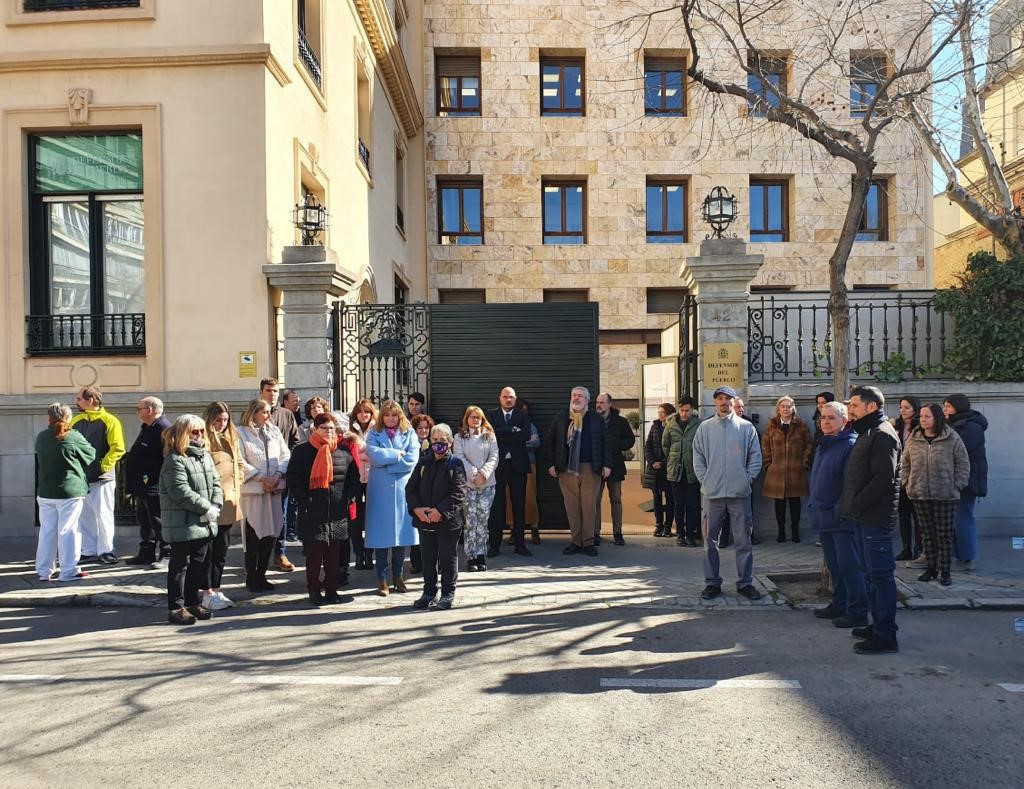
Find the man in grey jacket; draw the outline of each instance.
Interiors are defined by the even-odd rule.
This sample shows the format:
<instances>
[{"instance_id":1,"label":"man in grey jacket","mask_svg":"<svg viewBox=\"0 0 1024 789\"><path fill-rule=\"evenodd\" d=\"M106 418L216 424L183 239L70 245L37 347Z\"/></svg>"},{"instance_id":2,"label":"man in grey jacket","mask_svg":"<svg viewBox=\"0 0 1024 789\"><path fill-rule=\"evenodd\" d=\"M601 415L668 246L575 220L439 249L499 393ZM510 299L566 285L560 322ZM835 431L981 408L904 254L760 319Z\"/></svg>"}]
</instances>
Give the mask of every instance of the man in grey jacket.
<instances>
[{"instance_id":1,"label":"man in grey jacket","mask_svg":"<svg viewBox=\"0 0 1024 789\"><path fill-rule=\"evenodd\" d=\"M762 469L762 457L756 430L752 424L738 417L733 410L733 402L738 395L731 387L723 386L714 391L716 414L702 423L694 436L693 447L694 470L701 486L703 516L704 564L706 586L700 595L704 599L713 599L721 594L722 579L720 575L719 538L727 515L730 523L735 549L738 576L737 593L754 601L761 596L752 584L751 516L747 506L753 481Z\"/></svg>"}]
</instances>

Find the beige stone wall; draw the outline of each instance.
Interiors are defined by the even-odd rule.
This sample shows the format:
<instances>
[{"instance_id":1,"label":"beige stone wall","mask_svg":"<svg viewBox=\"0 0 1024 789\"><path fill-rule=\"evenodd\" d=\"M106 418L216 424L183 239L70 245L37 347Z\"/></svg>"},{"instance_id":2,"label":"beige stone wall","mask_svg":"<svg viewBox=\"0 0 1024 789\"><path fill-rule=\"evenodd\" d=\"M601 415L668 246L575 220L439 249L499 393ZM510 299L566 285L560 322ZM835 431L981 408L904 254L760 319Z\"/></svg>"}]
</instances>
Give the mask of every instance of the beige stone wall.
<instances>
[{"instance_id":1,"label":"beige stone wall","mask_svg":"<svg viewBox=\"0 0 1024 789\"><path fill-rule=\"evenodd\" d=\"M717 106L690 84L687 118L644 118L640 49L684 47L682 30L660 20L652 25L645 44L607 26L641 9L662 7L657 2L569 2L554 4L528 1L519 3L426 2L425 80L427 183L427 248L430 300L443 288L485 288L487 301L540 301L544 288L588 288L590 300L599 302L601 329L662 329L673 317L645 313L646 288L679 286L679 269L685 257L695 255L706 230L699 222L700 202L714 185L724 185L739 198L740 218L734 229L746 236L749 175L784 175L790 180L791 242L750 245L750 251L767 257L755 283L818 290L827 288L829 258L845 212L851 171L827 158L819 149L765 122L745 117L745 107ZM930 177L922 155L909 133L900 133L878 151L878 174L890 177L894 190L890 205L890 242L858 243L849 264L849 283L917 288L930 285ZM436 177L465 174L483 175L486 245L475 248L438 245ZM433 50L459 47L480 48L483 118L441 118L435 117ZM541 181L544 176L586 176L588 189L588 240L583 246L542 245ZM542 117L539 111L541 53L552 50L586 55L586 118ZM672 246L645 243L645 177L684 175L689 181L688 211L689 243ZM625 399L640 396L635 362L646 354L643 346L614 345L602 349L602 387ZM838 66L824 77L836 97L848 96L848 83Z\"/></svg>"}]
</instances>

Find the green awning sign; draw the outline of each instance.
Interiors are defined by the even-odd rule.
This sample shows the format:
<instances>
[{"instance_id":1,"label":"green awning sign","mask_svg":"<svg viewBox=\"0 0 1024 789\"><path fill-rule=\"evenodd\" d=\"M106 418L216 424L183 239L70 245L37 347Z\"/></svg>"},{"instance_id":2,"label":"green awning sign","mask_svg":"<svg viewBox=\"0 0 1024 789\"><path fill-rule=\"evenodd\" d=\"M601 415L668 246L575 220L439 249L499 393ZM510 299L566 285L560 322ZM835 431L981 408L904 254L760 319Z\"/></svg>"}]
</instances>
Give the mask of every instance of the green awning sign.
<instances>
[{"instance_id":1,"label":"green awning sign","mask_svg":"<svg viewBox=\"0 0 1024 789\"><path fill-rule=\"evenodd\" d=\"M71 134L67 135L35 137L35 163L34 184L36 193L57 193L141 191L143 186L142 138L140 134Z\"/></svg>"}]
</instances>

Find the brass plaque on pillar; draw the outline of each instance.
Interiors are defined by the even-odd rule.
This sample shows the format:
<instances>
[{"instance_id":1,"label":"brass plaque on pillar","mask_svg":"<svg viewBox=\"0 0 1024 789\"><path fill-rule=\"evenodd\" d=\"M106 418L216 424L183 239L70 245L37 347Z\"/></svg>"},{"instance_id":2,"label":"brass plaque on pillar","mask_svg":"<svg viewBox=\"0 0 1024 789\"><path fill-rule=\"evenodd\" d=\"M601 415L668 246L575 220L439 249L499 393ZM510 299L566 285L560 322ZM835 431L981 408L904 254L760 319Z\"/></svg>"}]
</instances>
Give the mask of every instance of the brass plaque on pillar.
<instances>
[{"instance_id":1,"label":"brass plaque on pillar","mask_svg":"<svg viewBox=\"0 0 1024 789\"><path fill-rule=\"evenodd\" d=\"M705 343L703 347L703 387L712 390L721 386L728 386L738 389L744 386L744 343Z\"/></svg>"}]
</instances>

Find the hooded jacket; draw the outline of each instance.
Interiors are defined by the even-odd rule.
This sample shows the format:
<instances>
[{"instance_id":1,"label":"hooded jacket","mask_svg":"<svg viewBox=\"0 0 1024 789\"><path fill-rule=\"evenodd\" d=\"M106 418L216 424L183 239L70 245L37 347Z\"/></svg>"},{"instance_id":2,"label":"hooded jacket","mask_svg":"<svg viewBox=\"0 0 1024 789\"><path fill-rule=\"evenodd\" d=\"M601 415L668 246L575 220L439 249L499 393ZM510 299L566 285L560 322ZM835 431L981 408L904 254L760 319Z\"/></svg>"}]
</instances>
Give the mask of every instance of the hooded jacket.
<instances>
[{"instance_id":1,"label":"hooded jacket","mask_svg":"<svg viewBox=\"0 0 1024 789\"><path fill-rule=\"evenodd\" d=\"M205 522L203 518L212 505L220 508L223 503L223 494L218 475L210 455L205 449L189 445L184 455L173 452L166 457L160 473L159 486L163 537L169 542L184 542L192 540L212 538L217 532L217 525Z\"/></svg>"},{"instance_id":2,"label":"hooded jacket","mask_svg":"<svg viewBox=\"0 0 1024 789\"><path fill-rule=\"evenodd\" d=\"M665 423L662 441L663 454L665 458L667 480L674 482L684 481L694 483L698 481L694 468L693 455L693 441L701 421L694 409L687 422L683 423L677 413L670 416Z\"/></svg>"},{"instance_id":3,"label":"hooded jacket","mask_svg":"<svg viewBox=\"0 0 1024 789\"><path fill-rule=\"evenodd\" d=\"M101 407L97 409L76 414L71 421L71 427L81 433L96 451L96 457L86 470L87 478L90 483L115 479L115 467L118 461L125 453L125 444L121 421Z\"/></svg>"},{"instance_id":4,"label":"hooded jacket","mask_svg":"<svg viewBox=\"0 0 1024 789\"><path fill-rule=\"evenodd\" d=\"M988 422L985 416L972 409L954 414L947 422L957 433L966 447L970 463L970 478L964 491L977 497L983 497L987 495L987 482L988 466L985 447L985 432L988 426Z\"/></svg>"},{"instance_id":5,"label":"hooded jacket","mask_svg":"<svg viewBox=\"0 0 1024 789\"><path fill-rule=\"evenodd\" d=\"M968 483L971 466L966 448L957 433L946 424L942 433L929 442L925 436L923 428L919 427L913 431L903 450L901 478L908 498L912 500L951 501L960 499L960 492Z\"/></svg>"}]
</instances>

